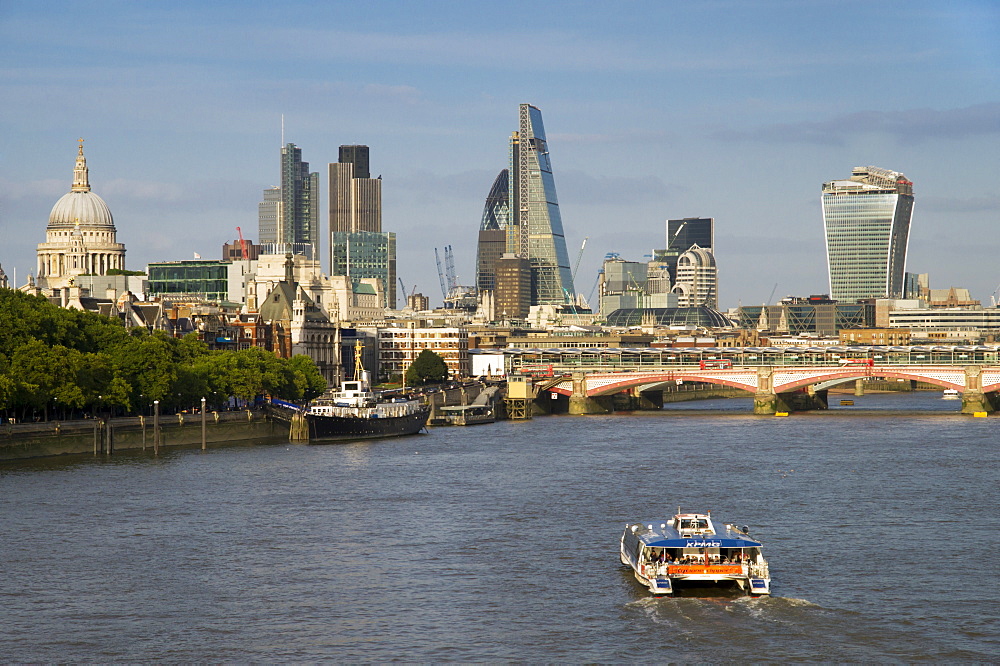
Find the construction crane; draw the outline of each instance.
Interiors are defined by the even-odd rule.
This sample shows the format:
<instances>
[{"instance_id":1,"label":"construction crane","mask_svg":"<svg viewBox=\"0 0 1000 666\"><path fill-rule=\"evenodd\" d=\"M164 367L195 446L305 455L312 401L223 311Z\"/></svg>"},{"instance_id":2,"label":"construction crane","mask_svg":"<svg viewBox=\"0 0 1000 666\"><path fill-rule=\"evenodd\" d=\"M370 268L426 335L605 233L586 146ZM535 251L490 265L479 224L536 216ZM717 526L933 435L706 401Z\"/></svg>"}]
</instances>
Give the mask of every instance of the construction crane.
<instances>
[{"instance_id":1,"label":"construction crane","mask_svg":"<svg viewBox=\"0 0 1000 666\"><path fill-rule=\"evenodd\" d=\"M669 240L667 246L668 251L673 243L677 238L686 225L688 220L684 220L678 227L673 236Z\"/></svg>"},{"instance_id":2,"label":"construction crane","mask_svg":"<svg viewBox=\"0 0 1000 666\"><path fill-rule=\"evenodd\" d=\"M575 286L576 277L586 244L590 237L585 237L583 241L574 265L571 275Z\"/></svg>"},{"instance_id":3,"label":"construction crane","mask_svg":"<svg viewBox=\"0 0 1000 666\"><path fill-rule=\"evenodd\" d=\"M597 288L601 278L604 273L603 267L597 273L596 277L591 290L590 290L588 298L588 303L592 301Z\"/></svg>"},{"instance_id":4,"label":"construction crane","mask_svg":"<svg viewBox=\"0 0 1000 666\"><path fill-rule=\"evenodd\" d=\"M439 254L437 248L434 249L437 268L442 296L445 300L448 296L448 291L445 280L444 272L443 272Z\"/></svg>"},{"instance_id":5,"label":"construction crane","mask_svg":"<svg viewBox=\"0 0 1000 666\"><path fill-rule=\"evenodd\" d=\"M445 259L445 263L448 291L450 292L455 289L457 285L457 277L454 264L454 256L452 250L452 246L450 245L444 247Z\"/></svg>"},{"instance_id":6,"label":"construction crane","mask_svg":"<svg viewBox=\"0 0 1000 666\"><path fill-rule=\"evenodd\" d=\"M250 258L248 256L247 245L242 234L241 227L237 226L236 229L238 233L241 249L242 260L247 260Z\"/></svg>"},{"instance_id":7,"label":"construction crane","mask_svg":"<svg viewBox=\"0 0 1000 666\"><path fill-rule=\"evenodd\" d=\"M404 298L408 303L409 301L409 295L406 290L405 285L401 278L398 278L399 282Z\"/></svg>"}]
</instances>

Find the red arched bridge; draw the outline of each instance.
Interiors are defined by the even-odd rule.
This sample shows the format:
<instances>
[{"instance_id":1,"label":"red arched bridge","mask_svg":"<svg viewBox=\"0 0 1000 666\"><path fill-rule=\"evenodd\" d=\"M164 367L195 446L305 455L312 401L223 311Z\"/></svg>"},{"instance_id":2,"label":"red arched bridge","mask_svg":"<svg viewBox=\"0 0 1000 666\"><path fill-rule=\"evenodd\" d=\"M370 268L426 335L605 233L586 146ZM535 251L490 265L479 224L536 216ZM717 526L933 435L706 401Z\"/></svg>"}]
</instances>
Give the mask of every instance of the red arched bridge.
<instances>
[{"instance_id":1,"label":"red arched bridge","mask_svg":"<svg viewBox=\"0 0 1000 666\"><path fill-rule=\"evenodd\" d=\"M665 385L692 382L723 385L747 391L755 397L755 414L825 406L825 388L862 377L921 381L962 393L962 412L992 412L1000 405L1000 346L892 346L780 348L672 348L610 349L606 348L504 349L508 372L531 375L540 389L570 397L570 413L607 412L607 404L600 399L622 392L640 393L662 390Z\"/></svg>"}]
</instances>

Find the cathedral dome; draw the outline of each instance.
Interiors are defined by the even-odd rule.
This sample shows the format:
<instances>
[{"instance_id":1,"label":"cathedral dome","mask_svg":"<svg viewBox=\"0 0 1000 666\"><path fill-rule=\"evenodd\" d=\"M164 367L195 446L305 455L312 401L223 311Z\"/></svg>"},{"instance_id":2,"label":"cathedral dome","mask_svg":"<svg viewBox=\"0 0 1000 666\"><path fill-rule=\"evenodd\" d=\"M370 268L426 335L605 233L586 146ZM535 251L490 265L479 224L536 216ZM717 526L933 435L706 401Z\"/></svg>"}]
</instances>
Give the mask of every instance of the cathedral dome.
<instances>
[{"instance_id":1,"label":"cathedral dome","mask_svg":"<svg viewBox=\"0 0 1000 666\"><path fill-rule=\"evenodd\" d=\"M85 226L104 226L113 227L114 223L110 209L102 198L93 192L85 192L73 191L62 196L53 207L49 216L48 226L66 226L73 227L78 223Z\"/></svg>"},{"instance_id":2,"label":"cathedral dome","mask_svg":"<svg viewBox=\"0 0 1000 666\"><path fill-rule=\"evenodd\" d=\"M74 170L74 179L71 191L60 198L53 207L49 216L48 227L66 226L73 227L77 225L92 226L114 227L112 215L109 208L102 198L91 191L89 180L89 172L83 152L82 138L81 140Z\"/></svg>"}]
</instances>

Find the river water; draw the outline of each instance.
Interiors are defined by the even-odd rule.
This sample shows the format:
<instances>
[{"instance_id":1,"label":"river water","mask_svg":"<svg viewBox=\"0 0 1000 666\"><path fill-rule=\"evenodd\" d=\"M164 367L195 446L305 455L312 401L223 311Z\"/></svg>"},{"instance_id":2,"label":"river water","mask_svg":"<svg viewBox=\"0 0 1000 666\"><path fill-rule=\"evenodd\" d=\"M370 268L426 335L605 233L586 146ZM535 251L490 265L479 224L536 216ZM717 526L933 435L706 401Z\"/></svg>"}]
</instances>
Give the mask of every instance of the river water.
<instances>
[{"instance_id":1,"label":"river water","mask_svg":"<svg viewBox=\"0 0 1000 666\"><path fill-rule=\"evenodd\" d=\"M868 661L995 661L1000 655L998 416L981 420L955 414L959 403L940 400L939 392L858 397L855 406L820 412L782 418L750 416L748 400L723 400L669 405L663 412L592 417L550 417L466 428L434 429L430 434L375 442L309 446L280 443L127 455L63 458L0 465L0 658L4 662L206 661L560 661L583 662L779 660ZM771 563L773 597L754 599L732 595L653 599L618 562L618 540L626 522L671 516L679 506L686 511L712 510L717 520L749 525Z\"/></svg>"}]
</instances>

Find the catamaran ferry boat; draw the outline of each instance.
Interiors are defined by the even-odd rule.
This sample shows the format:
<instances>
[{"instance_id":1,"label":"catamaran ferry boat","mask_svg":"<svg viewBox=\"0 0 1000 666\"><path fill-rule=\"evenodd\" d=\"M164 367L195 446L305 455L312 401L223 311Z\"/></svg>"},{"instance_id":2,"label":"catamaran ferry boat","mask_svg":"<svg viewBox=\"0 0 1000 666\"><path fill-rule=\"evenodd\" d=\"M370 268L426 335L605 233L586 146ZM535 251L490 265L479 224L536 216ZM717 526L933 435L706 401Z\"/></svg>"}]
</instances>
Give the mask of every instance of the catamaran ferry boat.
<instances>
[{"instance_id":1,"label":"catamaran ferry boat","mask_svg":"<svg viewBox=\"0 0 1000 666\"><path fill-rule=\"evenodd\" d=\"M749 537L747 527L739 528L732 524L716 525L710 514L678 513L668 522L653 521L627 524L621 539L620 558L622 563L632 568L636 579L654 594L674 594L678 588L695 582L733 585L752 595L770 595L770 581L768 565L761 552L761 544Z\"/></svg>"}]
</instances>

